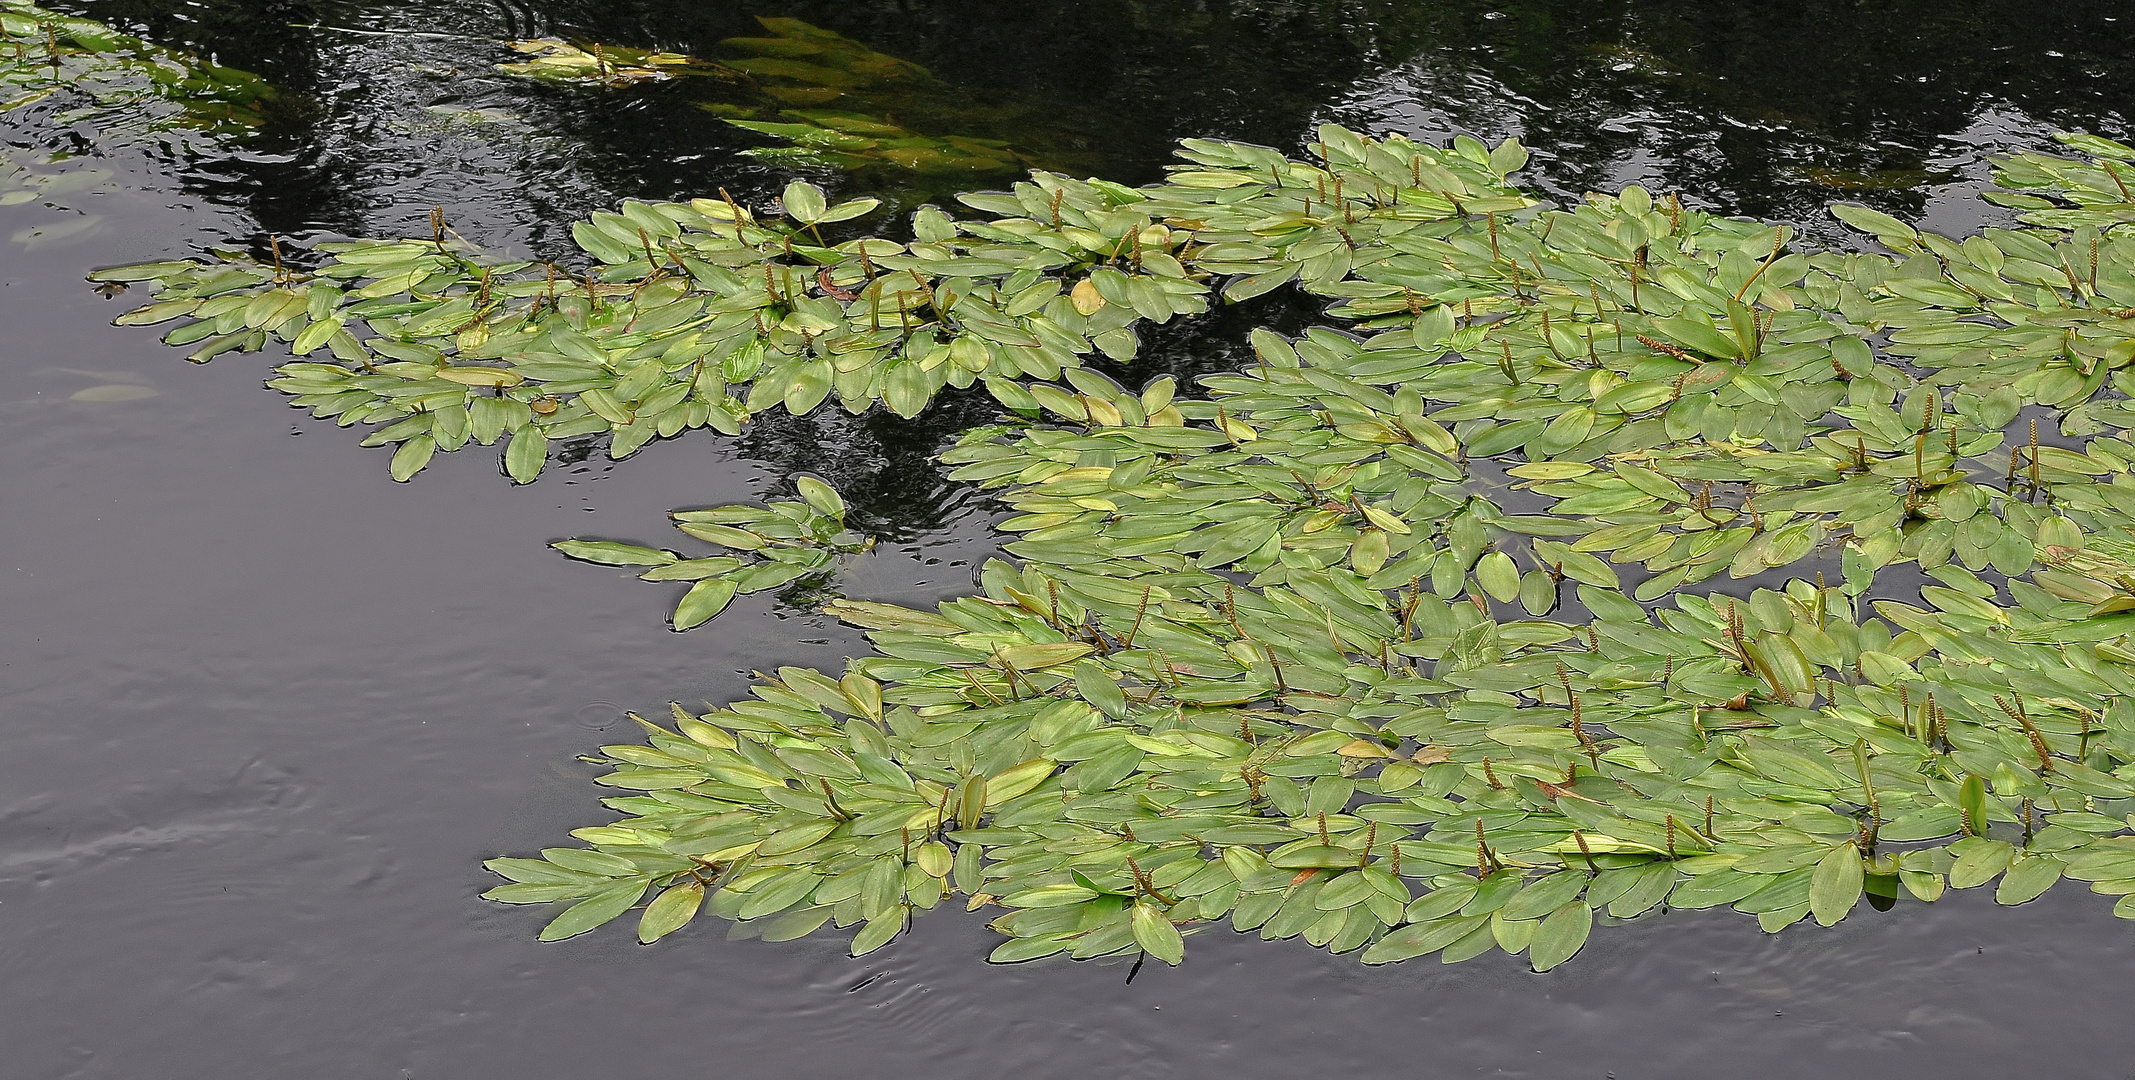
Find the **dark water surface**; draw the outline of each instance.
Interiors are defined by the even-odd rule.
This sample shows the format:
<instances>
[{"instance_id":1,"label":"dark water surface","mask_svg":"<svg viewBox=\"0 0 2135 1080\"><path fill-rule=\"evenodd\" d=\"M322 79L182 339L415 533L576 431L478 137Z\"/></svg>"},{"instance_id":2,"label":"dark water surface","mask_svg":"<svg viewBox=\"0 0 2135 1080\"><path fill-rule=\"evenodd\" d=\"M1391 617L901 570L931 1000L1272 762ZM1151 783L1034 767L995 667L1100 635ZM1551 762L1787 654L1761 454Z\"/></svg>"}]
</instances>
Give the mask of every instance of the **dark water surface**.
<instances>
[{"instance_id":1,"label":"dark water surface","mask_svg":"<svg viewBox=\"0 0 2135 1080\"><path fill-rule=\"evenodd\" d=\"M1294 148L1321 119L1429 134L1522 135L1537 152L1536 183L1559 192L1638 180L1734 211L1810 222L1823 201L1846 197L1958 231L1976 224L1984 153L2039 146L2059 126L2125 135L2135 77L2135 9L2076 3L1095 3L1051 2L312 4L115 0L74 9L268 75L296 102L260 138L208 161L113 151L43 199L0 207L0 1035L0 1077L93 1078L751 1076L1365 1076L1700 1077L2135 1076L2126 1008L2135 934L2077 884L2010 911L1979 890L1767 937L1734 912L1656 915L1598 933L1579 960L1543 977L1509 956L1368 970L1349 958L1207 929L1179 970L1058 962L992 968L981 917L943 910L861 961L829 934L780 945L729 941L709 918L647 949L618 926L555 946L533 941L543 914L482 903L482 858L550 845L600 816L581 752L634 737L620 711L741 694L752 667L840 663L859 635L760 595L686 636L661 627L672 589L561 559L544 542L576 534L671 544L666 509L774 496L797 467L833 477L886 545L841 580L848 595L917 605L963 592L990 547L990 508L932 470L927 455L982 410L939 407L916 424L835 416L761 422L738 440L698 431L612 464L601 453L514 490L483 451L443 456L410 485L390 484L382 455L259 388L271 356L189 367L80 281L88 268L182 252L218 239L399 231L440 205L461 229L499 244L555 252L571 219L623 197L771 193L789 177L737 152L763 141L719 123L676 84L610 91L534 86L490 75L497 39L552 34L713 54L758 13L800 17L924 64L974 97L1048 101L1123 181L1154 177L1173 137L1218 134ZM1171 334L1147 368L1220 368L1249 321L1233 317ZM19 114L0 126L0 146L21 159L72 138ZM287 27L291 22L459 36L377 36Z\"/></svg>"}]
</instances>

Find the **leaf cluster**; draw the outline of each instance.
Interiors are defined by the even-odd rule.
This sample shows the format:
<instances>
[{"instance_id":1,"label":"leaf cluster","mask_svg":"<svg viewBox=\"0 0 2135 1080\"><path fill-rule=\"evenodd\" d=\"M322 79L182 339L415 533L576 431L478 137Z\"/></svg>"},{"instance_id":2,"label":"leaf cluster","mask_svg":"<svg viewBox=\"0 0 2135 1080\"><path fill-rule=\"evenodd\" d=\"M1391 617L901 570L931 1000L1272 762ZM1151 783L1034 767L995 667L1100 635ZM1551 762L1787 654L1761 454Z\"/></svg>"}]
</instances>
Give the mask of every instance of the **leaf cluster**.
<instances>
[{"instance_id":1,"label":"leaf cluster","mask_svg":"<svg viewBox=\"0 0 2135 1080\"><path fill-rule=\"evenodd\" d=\"M1828 926L1857 906L1998 882L1997 900L2021 904L2068 876L2113 896L2135 893L2135 712L2123 621L2135 604L2128 445L2116 432L2077 451L2008 437L2026 407L2072 405L2062 366L2101 391L2116 358L2070 347L2120 318L2092 301L2128 278L2114 243L2089 233L2006 232L1958 245L1846 207L1840 216L1877 233L1901 258L1787 253L1782 229L1707 218L1634 190L1459 237L1416 237L1349 271L1366 337L1316 329L1297 341L1256 333L1257 369L1207 380L1208 401L1176 401L1168 379L1133 393L1088 368L1028 389L1044 418L970 433L942 459L1010 504L1011 563L988 565L982 595L923 613L839 600L830 611L867 629L882 657L855 661L849 678L880 680L884 713L845 720L846 745L883 738L892 762L933 764L942 793L1011 766L1047 774L1021 803L951 815L946 793L915 819L942 874L920 882L927 906L946 890L1007 908L998 961L1139 949L1176 963L1180 928L1211 922L1360 953L1366 962L1524 950L1540 970L1575 955L1597 922L1672 907L1734 906L1775 931L1808 916ZM765 918L848 925L892 910L821 885ZM1758 581L1836 554L1840 582L1793 578L1739 598L1684 590L1717 574ZM1920 606L1867 597L1906 564L1934 580ZM2042 266L2085 260L2064 292L2011 254ZM2050 317L2070 331L2049 353L2027 329ZM816 693L831 712L781 718L820 731L843 705ZM2119 418L2111 397L2082 397L2092 416ZM833 854L844 822L818 819Z\"/></svg>"},{"instance_id":2,"label":"leaf cluster","mask_svg":"<svg viewBox=\"0 0 2135 1080\"><path fill-rule=\"evenodd\" d=\"M551 545L569 557L604 565L648 567L640 576L647 581L680 581L693 583L679 600L671 623L677 631L686 631L716 616L734 597L783 587L797 580L822 575L837 557L863 554L873 548L873 540L845 530L845 504L832 487L819 479L802 473L795 478L804 501L772 503L769 507L738 505L675 512L672 516L678 528L689 536L729 549L737 554L686 559L672 551L610 541L571 539Z\"/></svg>"},{"instance_id":3,"label":"leaf cluster","mask_svg":"<svg viewBox=\"0 0 2135 1080\"><path fill-rule=\"evenodd\" d=\"M574 901L543 935L569 937L636 907L648 941L710 910L769 940L851 926L864 953L952 894L1003 907L999 961L1139 950L1177 963L1187 931L1217 922L1386 961L1507 949L1546 969L1576 954L1597 922L1670 907L1735 907L1770 929L1991 882L2011 905L2070 877L2135 907L2135 445L2127 437L2135 351L2135 206L2107 198L2128 148L2082 140L2089 164L2026 155L2001 164L2035 206L2031 225L1953 241L1854 206L1834 210L1888 253L1798 251L1785 227L1713 217L1636 187L1551 209L1505 184L1526 152L1462 139L1443 150L1325 127L1309 162L1238 144L1192 141L1166 181L1140 189L1049 175L961 201L980 218L920 211L912 242L823 240L818 224L867 212L796 184L774 223L723 200L627 204L578 228L590 273L490 261L449 237L339 246L316 276L229 259L106 272L165 290L137 321L187 314L197 359L279 338L338 359L287 365L276 385L323 414L377 425L403 479L437 450L510 437L506 470L531 480L547 438L607 431L617 457L654 437L827 402L914 415L944 386L986 386L1010 420L969 433L941 458L1011 507L1009 556L983 568L980 593L925 612L841 599L829 611L867 630L876 651L839 675L783 668L745 700L650 728L648 744L603 748L622 821L576 832L588 846L493 862L507 902ZM1168 379L1130 391L1085 361L1133 356L1140 327L1291 284L1330 300L1348 328L1253 336L1259 363L1183 399ZM804 503L676 515L685 530L764 562L577 541L566 552L728 588L817 567L849 548L834 492L804 484Z\"/></svg>"}]
</instances>

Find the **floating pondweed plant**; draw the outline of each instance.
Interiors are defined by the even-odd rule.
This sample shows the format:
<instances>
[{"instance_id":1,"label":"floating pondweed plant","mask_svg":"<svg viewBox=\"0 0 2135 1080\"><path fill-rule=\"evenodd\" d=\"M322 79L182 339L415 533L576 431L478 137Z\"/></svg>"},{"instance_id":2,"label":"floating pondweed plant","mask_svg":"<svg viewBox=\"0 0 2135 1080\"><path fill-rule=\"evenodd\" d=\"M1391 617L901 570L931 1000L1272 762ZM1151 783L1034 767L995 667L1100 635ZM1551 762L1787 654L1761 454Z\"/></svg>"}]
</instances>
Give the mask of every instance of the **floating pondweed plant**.
<instances>
[{"instance_id":1,"label":"floating pondweed plant","mask_svg":"<svg viewBox=\"0 0 2135 1080\"><path fill-rule=\"evenodd\" d=\"M611 86L692 76L732 76L733 72L683 54L589 44L583 48L557 39L516 40L508 46L528 59L496 65L504 73L561 83L587 82Z\"/></svg>"},{"instance_id":2,"label":"floating pondweed plant","mask_svg":"<svg viewBox=\"0 0 2135 1080\"><path fill-rule=\"evenodd\" d=\"M830 207L812 184L788 185L782 221L763 221L728 198L629 204L574 227L573 238L597 263L586 269L492 259L462 243L440 224L429 238L320 245L328 263L312 274L230 253L212 261L105 270L98 280L155 280L160 302L124 317L131 324L191 319L165 337L197 360L264 347L270 335L305 355L327 350L335 361L286 364L276 385L338 422L382 424L366 441L396 446L395 477L413 476L436 450L507 439L506 470L523 483L538 474L548 439L607 432L618 459L654 438L708 425L732 434L752 413L779 406L800 415L831 397L856 414L879 400L900 416L914 416L944 387L983 384L1009 408L1033 413L1052 389L1027 390L1019 379L1055 379L1094 352L1125 361L1139 349L1136 325L1206 311L1212 275L1241 274L1224 292L1239 300L1303 276L1309 289L1345 291L1349 245L1388 232L1456 230L1455 202L1484 213L1527 207L1533 201L1502 185L1508 165L1397 144L1448 189L1410 205L1351 206L1332 222L1304 214L1329 184L1326 173L1256 149L1209 143L1202 152L1221 162L1265 154L1272 175L1197 169L1150 190L1039 173L1011 194L963 196L992 219L960 222L931 207L915 215L913 243L867 238L829 244L822 227L863 216L879 205L869 198ZM1371 285L1373 296L1415 296L1413 286ZM1227 230L1272 243L1213 242ZM1249 226L1275 221L1265 238Z\"/></svg>"},{"instance_id":3,"label":"floating pondweed plant","mask_svg":"<svg viewBox=\"0 0 2135 1080\"><path fill-rule=\"evenodd\" d=\"M805 473L795 478L804 501L772 503L769 507L730 506L674 512L676 526L689 536L733 550L737 555L686 559L671 551L607 541L566 540L551 545L573 558L607 565L648 567L640 577L649 581L684 581L693 583L678 604L673 617L674 629L687 630L717 615L733 597L778 588L826 570L836 557L861 554L871 549L874 542L844 529L845 503L829 484Z\"/></svg>"},{"instance_id":4,"label":"floating pondweed plant","mask_svg":"<svg viewBox=\"0 0 2135 1080\"><path fill-rule=\"evenodd\" d=\"M369 423L404 480L440 449L503 442L508 473L533 480L551 438L607 432L613 456L697 425L730 431L764 408L920 411L943 386L986 386L1008 419L965 435L940 458L1010 507L1008 556L982 568L979 593L923 611L839 598L827 610L866 631L877 652L836 673L782 667L741 702L645 724L648 741L601 748L620 820L573 833L585 845L495 861L498 901L568 904L541 936L570 937L635 910L648 942L709 911L768 941L846 927L863 954L951 896L1000 909L998 961L1140 950L1176 964L1188 933L1217 923L1386 961L1524 951L1539 970L1575 956L1601 916L1732 905L1769 930L1995 881L2001 903L2026 902L2065 877L2135 903L2135 444L2129 441L2135 271L2127 146L2069 136L2086 161L2025 155L1999 164L2029 224L1953 241L1855 206L1834 209L1891 254L1805 252L1785 227L1712 216L1636 187L1559 210L1507 185L1526 152L1462 138L1445 150L1326 127L1301 161L1259 147L1195 140L1165 182L1140 188L1049 175L914 215L911 242L825 235L875 209L793 184L775 222L724 199L628 204L578 227L587 267L497 262L449 235L332 246L311 275L233 255L102 272L98 279L155 281L159 299L123 322L189 317L170 337L202 359L279 340L324 358L285 365L273 385L341 424ZM565 553L693 583L675 625L864 549L827 485L804 477L799 502L675 515L683 530L735 553L700 557L610 542L564 542ZM1094 366L1136 354L1139 327L1290 285L1329 299L1344 328L1252 335L1258 363L1183 398L1169 378L1128 389ZM2029 424L2043 410L2059 433L2043 444Z\"/></svg>"}]
</instances>

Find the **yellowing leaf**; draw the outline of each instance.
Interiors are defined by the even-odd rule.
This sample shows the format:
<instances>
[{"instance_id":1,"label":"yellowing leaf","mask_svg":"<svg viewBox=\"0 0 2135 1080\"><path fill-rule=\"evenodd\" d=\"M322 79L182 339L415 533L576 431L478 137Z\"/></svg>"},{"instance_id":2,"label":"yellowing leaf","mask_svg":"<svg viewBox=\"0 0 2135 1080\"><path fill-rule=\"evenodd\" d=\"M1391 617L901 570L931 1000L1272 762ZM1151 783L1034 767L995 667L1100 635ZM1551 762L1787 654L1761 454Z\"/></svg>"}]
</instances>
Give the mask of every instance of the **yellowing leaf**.
<instances>
[{"instance_id":1,"label":"yellowing leaf","mask_svg":"<svg viewBox=\"0 0 2135 1080\"><path fill-rule=\"evenodd\" d=\"M1032 671L1070 663L1094 652L1094 648L1088 644L1076 642L1022 644L998 649L994 652L994 666L1011 667L1020 671Z\"/></svg>"},{"instance_id":2,"label":"yellowing leaf","mask_svg":"<svg viewBox=\"0 0 2135 1080\"><path fill-rule=\"evenodd\" d=\"M1094 282L1086 277L1073 287L1069 295L1071 304L1078 313L1087 317L1094 314L1108 303L1099 292Z\"/></svg>"},{"instance_id":3,"label":"yellowing leaf","mask_svg":"<svg viewBox=\"0 0 2135 1080\"><path fill-rule=\"evenodd\" d=\"M985 791L985 808L990 810L1010 800L1026 794L1044 782L1055 771L1056 763L1050 759L1039 758L1012 766L988 778Z\"/></svg>"},{"instance_id":4,"label":"yellowing leaf","mask_svg":"<svg viewBox=\"0 0 2135 1080\"><path fill-rule=\"evenodd\" d=\"M473 387L504 387L520 385L526 378L516 371L498 368L461 366L440 368L436 372L436 377L452 382Z\"/></svg>"}]
</instances>

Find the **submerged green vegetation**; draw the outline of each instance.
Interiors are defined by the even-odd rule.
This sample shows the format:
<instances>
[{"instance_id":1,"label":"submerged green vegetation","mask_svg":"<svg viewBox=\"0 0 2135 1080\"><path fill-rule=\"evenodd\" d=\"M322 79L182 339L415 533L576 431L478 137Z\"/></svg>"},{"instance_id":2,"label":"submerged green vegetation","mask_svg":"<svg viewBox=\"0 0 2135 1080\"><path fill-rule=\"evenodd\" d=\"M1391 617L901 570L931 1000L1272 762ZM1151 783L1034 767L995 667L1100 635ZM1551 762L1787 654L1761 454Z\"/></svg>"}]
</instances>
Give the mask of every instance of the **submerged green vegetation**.
<instances>
[{"instance_id":1,"label":"submerged green vegetation","mask_svg":"<svg viewBox=\"0 0 2135 1080\"><path fill-rule=\"evenodd\" d=\"M57 98L63 106L51 121L59 126L93 121L97 140L137 142L189 132L219 135L250 131L264 122L263 111L276 97L271 87L254 75L167 50L117 32L102 23L41 8L24 0L0 0L0 114Z\"/></svg>"},{"instance_id":2,"label":"submerged green vegetation","mask_svg":"<svg viewBox=\"0 0 2135 1080\"><path fill-rule=\"evenodd\" d=\"M864 954L949 897L1000 909L998 961L1136 951L1178 964L1186 935L1221 924L1386 961L1507 950L1546 970L1578 953L1598 919L1730 905L1771 930L1987 884L2013 905L2070 878L2135 906L2135 240L2135 148L2068 135L2081 160L2029 154L1997 163L2022 226L1945 239L1859 207L1833 208L1884 253L1804 251L1785 227L1712 216L1636 187L1553 208L1509 183L1526 151L1462 138L1446 149L1326 127L1300 160L1252 145L1193 140L1165 182L1137 188L1049 173L913 215L911 241L840 235L879 206L792 184L775 219L723 199L627 204L574 230L587 261L566 267L491 258L434 221L429 236L116 268L93 277L157 290L126 324L186 319L165 337L199 360L286 344L300 355L270 384L392 452L398 480L470 442L502 446L505 472L530 483L559 439L606 435L612 457L697 426L732 433L764 409L920 412L943 391L983 387L1005 410L940 456L1011 509L1009 560L986 565L978 594L922 611L839 597L826 605L876 646L841 673L782 667L746 700L645 725L648 741L601 748L618 820L574 832L581 845L491 861L501 902L566 904L541 935L568 938L634 911L649 942L709 911L768 941L846 927ZM564 541L564 554L691 585L674 616L678 630L710 620L737 594L813 581L868 550L829 484L800 476L799 501L676 513L679 529L728 552L698 556L611 541ZM1258 364L1185 393L1168 377L1128 389L1096 366L1134 357L1146 326L1293 286L1330 302L1335 327L1252 335Z\"/></svg>"},{"instance_id":3,"label":"submerged green vegetation","mask_svg":"<svg viewBox=\"0 0 2135 1080\"><path fill-rule=\"evenodd\" d=\"M743 152L763 161L796 169L836 169L881 187L948 194L959 184L1013 177L1032 167L1087 169L1097 156L1077 147L1086 139L1066 126L1060 106L975 93L940 79L925 68L798 19L759 17L763 36L726 38L721 60L545 38L511 43L529 59L498 65L506 73L558 83L609 86L700 76L722 84L725 93L700 105L736 126L780 140L782 144Z\"/></svg>"}]
</instances>

